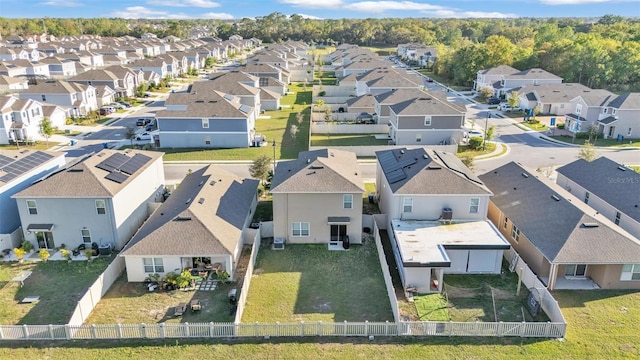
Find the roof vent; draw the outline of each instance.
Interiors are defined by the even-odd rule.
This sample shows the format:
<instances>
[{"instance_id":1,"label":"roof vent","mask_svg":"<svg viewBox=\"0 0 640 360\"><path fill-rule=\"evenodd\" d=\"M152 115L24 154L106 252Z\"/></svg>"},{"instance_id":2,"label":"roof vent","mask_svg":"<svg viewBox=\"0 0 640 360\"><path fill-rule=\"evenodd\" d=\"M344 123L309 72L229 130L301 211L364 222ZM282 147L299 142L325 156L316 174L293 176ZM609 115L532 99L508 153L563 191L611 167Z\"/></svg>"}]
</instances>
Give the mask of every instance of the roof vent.
<instances>
[{"instance_id":1,"label":"roof vent","mask_svg":"<svg viewBox=\"0 0 640 360\"><path fill-rule=\"evenodd\" d=\"M205 200L204 198L200 198L198 201L199 204L203 204Z\"/></svg>"},{"instance_id":2,"label":"roof vent","mask_svg":"<svg viewBox=\"0 0 640 360\"><path fill-rule=\"evenodd\" d=\"M311 161L311 159L308 159L306 161L308 165Z\"/></svg>"},{"instance_id":3,"label":"roof vent","mask_svg":"<svg viewBox=\"0 0 640 360\"><path fill-rule=\"evenodd\" d=\"M191 202L192 198L188 198L185 202L185 204L189 204Z\"/></svg>"},{"instance_id":4,"label":"roof vent","mask_svg":"<svg viewBox=\"0 0 640 360\"><path fill-rule=\"evenodd\" d=\"M526 173L522 173L521 175L526 178L529 178L529 174Z\"/></svg>"},{"instance_id":5,"label":"roof vent","mask_svg":"<svg viewBox=\"0 0 640 360\"><path fill-rule=\"evenodd\" d=\"M560 201L560 198L558 196L554 195L553 195L550 197L556 201Z\"/></svg>"},{"instance_id":6,"label":"roof vent","mask_svg":"<svg viewBox=\"0 0 640 360\"><path fill-rule=\"evenodd\" d=\"M188 216L179 216L174 219L177 221L188 221L192 220L192 218Z\"/></svg>"},{"instance_id":7,"label":"roof vent","mask_svg":"<svg viewBox=\"0 0 640 360\"><path fill-rule=\"evenodd\" d=\"M404 150L400 150L400 153L403 154L406 152Z\"/></svg>"},{"instance_id":8,"label":"roof vent","mask_svg":"<svg viewBox=\"0 0 640 360\"><path fill-rule=\"evenodd\" d=\"M597 223L582 223L582 226L586 228L592 228L599 227L599 224Z\"/></svg>"},{"instance_id":9,"label":"roof vent","mask_svg":"<svg viewBox=\"0 0 640 360\"><path fill-rule=\"evenodd\" d=\"M199 184L199 186L202 186L204 184L204 180L202 180Z\"/></svg>"},{"instance_id":10,"label":"roof vent","mask_svg":"<svg viewBox=\"0 0 640 360\"><path fill-rule=\"evenodd\" d=\"M425 159L429 159L429 158L427 154L423 154L423 158Z\"/></svg>"},{"instance_id":11,"label":"roof vent","mask_svg":"<svg viewBox=\"0 0 640 360\"><path fill-rule=\"evenodd\" d=\"M212 186L215 185L216 182L215 181L211 181L209 184Z\"/></svg>"},{"instance_id":12,"label":"roof vent","mask_svg":"<svg viewBox=\"0 0 640 360\"><path fill-rule=\"evenodd\" d=\"M618 166L617 168L622 171L626 171L628 169L624 166Z\"/></svg>"}]
</instances>

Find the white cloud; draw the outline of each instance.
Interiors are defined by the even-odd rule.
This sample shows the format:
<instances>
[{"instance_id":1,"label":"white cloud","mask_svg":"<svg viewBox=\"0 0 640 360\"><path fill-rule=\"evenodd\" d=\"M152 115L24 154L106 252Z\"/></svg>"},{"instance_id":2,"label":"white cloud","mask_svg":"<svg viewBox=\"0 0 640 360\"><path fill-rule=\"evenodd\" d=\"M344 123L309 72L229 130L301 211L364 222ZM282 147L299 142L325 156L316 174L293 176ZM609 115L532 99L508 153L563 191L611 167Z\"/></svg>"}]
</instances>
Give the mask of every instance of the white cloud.
<instances>
[{"instance_id":1,"label":"white cloud","mask_svg":"<svg viewBox=\"0 0 640 360\"><path fill-rule=\"evenodd\" d=\"M114 11L112 14L113 17L129 19L154 18L169 18L170 13L166 11L161 11L153 10L146 8L142 6L135 6L131 7L127 7L123 10L119 11ZM179 14L174 14L174 16L177 15L179 16ZM175 16L171 18L176 18Z\"/></svg>"},{"instance_id":2,"label":"white cloud","mask_svg":"<svg viewBox=\"0 0 640 360\"><path fill-rule=\"evenodd\" d=\"M65 0L48 0L50 1L40 2L39 5L53 6L64 7L80 7L85 5L83 4L78 2Z\"/></svg>"},{"instance_id":3,"label":"white cloud","mask_svg":"<svg viewBox=\"0 0 640 360\"><path fill-rule=\"evenodd\" d=\"M346 5L345 7L352 10L364 12L381 13L387 11L397 10L404 11L422 11L446 9L445 7L441 6L415 2L411 1L362 1Z\"/></svg>"},{"instance_id":4,"label":"white cloud","mask_svg":"<svg viewBox=\"0 0 640 360\"><path fill-rule=\"evenodd\" d=\"M540 0L541 3L548 5L577 5L592 4L599 3L614 2L618 2L637 1L635 0Z\"/></svg>"},{"instance_id":5,"label":"white cloud","mask_svg":"<svg viewBox=\"0 0 640 360\"><path fill-rule=\"evenodd\" d=\"M494 12L488 12L466 11L459 11L455 9L445 9L432 12L421 12L428 16L442 18L515 18L520 16L516 14Z\"/></svg>"},{"instance_id":6,"label":"white cloud","mask_svg":"<svg viewBox=\"0 0 640 360\"><path fill-rule=\"evenodd\" d=\"M279 2L284 4L291 5L295 7L312 8L332 8L338 10L340 7L344 7L345 5L343 0L280 0Z\"/></svg>"},{"instance_id":7,"label":"white cloud","mask_svg":"<svg viewBox=\"0 0 640 360\"><path fill-rule=\"evenodd\" d=\"M224 13L218 13L208 12L210 13L206 13L200 14L197 18L211 19L226 20L230 19L234 19L235 17L230 14Z\"/></svg>"},{"instance_id":8,"label":"white cloud","mask_svg":"<svg viewBox=\"0 0 640 360\"><path fill-rule=\"evenodd\" d=\"M306 14L298 13L296 14L302 17L302 18L316 20L321 20L324 19L316 16Z\"/></svg>"},{"instance_id":9,"label":"white cloud","mask_svg":"<svg viewBox=\"0 0 640 360\"><path fill-rule=\"evenodd\" d=\"M220 5L219 3L208 0L148 0L145 2L149 5L163 6L172 7L193 7L210 8L219 7Z\"/></svg>"}]
</instances>

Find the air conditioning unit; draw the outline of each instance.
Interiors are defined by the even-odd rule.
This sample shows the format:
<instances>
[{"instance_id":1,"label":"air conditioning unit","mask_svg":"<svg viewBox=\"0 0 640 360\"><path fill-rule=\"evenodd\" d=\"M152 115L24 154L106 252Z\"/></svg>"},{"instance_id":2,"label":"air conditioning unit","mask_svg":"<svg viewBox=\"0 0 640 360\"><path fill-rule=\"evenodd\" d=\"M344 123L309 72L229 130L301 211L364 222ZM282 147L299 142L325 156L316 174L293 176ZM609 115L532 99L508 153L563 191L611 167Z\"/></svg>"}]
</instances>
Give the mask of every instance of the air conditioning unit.
<instances>
[{"instance_id":1,"label":"air conditioning unit","mask_svg":"<svg viewBox=\"0 0 640 360\"><path fill-rule=\"evenodd\" d=\"M284 250L285 248L285 240L282 238L275 238L273 242L272 250Z\"/></svg>"}]
</instances>

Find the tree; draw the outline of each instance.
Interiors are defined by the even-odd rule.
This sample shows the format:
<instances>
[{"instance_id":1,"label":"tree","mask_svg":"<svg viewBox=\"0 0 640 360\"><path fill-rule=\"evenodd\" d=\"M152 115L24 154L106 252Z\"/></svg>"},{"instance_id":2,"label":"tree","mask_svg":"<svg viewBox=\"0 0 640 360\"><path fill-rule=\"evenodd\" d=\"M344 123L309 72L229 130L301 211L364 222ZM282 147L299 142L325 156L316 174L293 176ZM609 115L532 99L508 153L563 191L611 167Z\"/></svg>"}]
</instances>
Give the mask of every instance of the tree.
<instances>
[{"instance_id":1,"label":"tree","mask_svg":"<svg viewBox=\"0 0 640 360\"><path fill-rule=\"evenodd\" d=\"M140 84L136 89L136 96L139 97L143 97L145 93L148 89L146 84Z\"/></svg>"},{"instance_id":2,"label":"tree","mask_svg":"<svg viewBox=\"0 0 640 360\"><path fill-rule=\"evenodd\" d=\"M215 63L215 58L211 57L207 57L205 60L205 67L208 68L212 68Z\"/></svg>"},{"instance_id":3,"label":"tree","mask_svg":"<svg viewBox=\"0 0 640 360\"><path fill-rule=\"evenodd\" d=\"M493 89L490 87L486 86L479 89L478 94L481 99L486 99L492 96L493 96Z\"/></svg>"},{"instance_id":4,"label":"tree","mask_svg":"<svg viewBox=\"0 0 640 360\"><path fill-rule=\"evenodd\" d=\"M519 98L518 93L517 91L512 91L509 95L507 99L507 101L510 107L514 108L518 106L519 102Z\"/></svg>"},{"instance_id":5,"label":"tree","mask_svg":"<svg viewBox=\"0 0 640 360\"><path fill-rule=\"evenodd\" d=\"M249 169L250 175L254 178L258 179L263 184L266 178L268 174L271 167L271 159L266 155L261 155L253 161Z\"/></svg>"},{"instance_id":6,"label":"tree","mask_svg":"<svg viewBox=\"0 0 640 360\"><path fill-rule=\"evenodd\" d=\"M496 126L492 125L487 128L489 129L486 129L486 134L485 132L486 137L486 141L491 141L494 136L495 132L495 127Z\"/></svg>"},{"instance_id":7,"label":"tree","mask_svg":"<svg viewBox=\"0 0 640 360\"><path fill-rule=\"evenodd\" d=\"M296 143L297 134L299 131L299 129L297 125L293 124L290 127L290 133L292 138Z\"/></svg>"},{"instance_id":8,"label":"tree","mask_svg":"<svg viewBox=\"0 0 640 360\"><path fill-rule=\"evenodd\" d=\"M44 117L42 121L40 123L40 130L41 134L45 137L47 146L48 148L48 142L49 138L53 135L54 130L51 122L49 118L48 117Z\"/></svg>"},{"instance_id":9,"label":"tree","mask_svg":"<svg viewBox=\"0 0 640 360\"><path fill-rule=\"evenodd\" d=\"M483 138L478 136L474 136L469 139L469 148L471 148L473 150L478 150L482 148L483 142Z\"/></svg>"},{"instance_id":10,"label":"tree","mask_svg":"<svg viewBox=\"0 0 640 360\"><path fill-rule=\"evenodd\" d=\"M132 126L128 126L126 129L125 136L127 140L128 138L131 142L131 145L133 145L133 142L136 137L137 136L136 131Z\"/></svg>"},{"instance_id":11,"label":"tree","mask_svg":"<svg viewBox=\"0 0 640 360\"><path fill-rule=\"evenodd\" d=\"M583 159L588 162L590 162L598 158L599 154L596 150L593 145L587 141L585 141L585 143L580 149L577 156L579 159Z\"/></svg>"},{"instance_id":12,"label":"tree","mask_svg":"<svg viewBox=\"0 0 640 360\"><path fill-rule=\"evenodd\" d=\"M263 186L265 190L270 190L271 185L273 180L274 172L273 170L269 170L267 175L266 180Z\"/></svg>"},{"instance_id":13,"label":"tree","mask_svg":"<svg viewBox=\"0 0 640 360\"><path fill-rule=\"evenodd\" d=\"M589 137L588 142L589 143L592 145L594 145L596 143L597 139L598 129L597 125L593 124L590 124L586 129L586 133L587 133Z\"/></svg>"},{"instance_id":14,"label":"tree","mask_svg":"<svg viewBox=\"0 0 640 360\"><path fill-rule=\"evenodd\" d=\"M330 108L326 108L324 114L324 120L327 122L331 121L331 117L332 113Z\"/></svg>"}]
</instances>

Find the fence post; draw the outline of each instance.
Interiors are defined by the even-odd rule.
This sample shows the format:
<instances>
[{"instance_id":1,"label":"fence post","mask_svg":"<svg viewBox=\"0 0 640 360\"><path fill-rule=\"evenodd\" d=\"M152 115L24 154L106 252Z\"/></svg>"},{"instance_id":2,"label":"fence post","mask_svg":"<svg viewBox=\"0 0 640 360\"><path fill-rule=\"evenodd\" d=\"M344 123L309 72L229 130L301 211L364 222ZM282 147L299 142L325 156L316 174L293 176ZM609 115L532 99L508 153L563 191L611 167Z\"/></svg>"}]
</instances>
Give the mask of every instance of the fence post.
<instances>
[{"instance_id":1,"label":"fence post","mask_svg":"<svg viewBox=\"0 0 640 360\"><path fill-rule=\"evenodd\" d=\"M49 324L48 327L50 337L52 340L56 340L55 339L53 331L53 325L51 324Z\"/></svg>"},{"instance_id":2,"label":"fence post","mask_svg":"<svg viewBox=\"0 0 640 360\"><path fill-rule=\"evenodd\" d=\"M389 321L385 321L385 335L389 335L388 334Z\"/></svg>"},{"instance_id":3,"label":"fence post","mask_svg":"<svg viewBox=\"0 0 640 360\"><path fill-rule=\"evenodd\" d=\"M165 324L161 322L161 323L157 324L159 325L159 328L160 338L165 338L166 334L165 329Z\"/></svg>"},{"instance_id":4,"label":"fence post","mask_svg":"<svg viewBox=\"0 0 640 360\"><path fill-rule=\"evenodd\" d=\"M23 328L23 335L25 339L28 339L29 337L29 333L27 325L25 325L27 324L23 325L22 330Z\"/></svg>"},{"instance_id":5,"label":"fence post","mask_svg":"<svg viewBox=\"0 0 640 360\"><path fill-rule=\"evenodd\" d=\"M545 337L550 337L551 325L550 321L547 321L545 328Z\"/></svg>"},{"instance_id":6,"label":"fence post","mask_svg":"<svg viewBox=\"0 0 640 360\"><path fill-rule=\"evenodd\" d=\"M367 336L369 333L369 327L368 320L365 320L364 336Z\"/></svg>"},{"instance_id":7,"label":"fence post","mask_svg":"<svg viewBox=\"0 0 640 360\"><path fill-rule=\"evenodd\" d=\"M91 326L91 330L92 338L95 339L97 338L97 329L95 324L92 324Z\"/></svg>"},{"instance_id":8,"label":"fence post","mask_svg":"<svg viewBox=\"0 0 640 360\"><path fill-rule=\"evenodd\" d=\"M116 324L116 331L119 339L121 339L123 338L122 327L120 323Z\"/></svg>"},{"instance_id":9,"label":"fence post","mask_svg":"<svg viewBox=\"0 0 640 360\"><path fill-rule=\"evenodd\" d=\"M258 328L259 324L256 320L254 327L254 336L259 336L259 330L258 332L259 326Z\"/></svg>"},{"instance_id":10,"label":"fence post","mask_svg":"<svg viewBox=\"0 0 640 360\"><path fill-rule=\"evenodd\" d=\"M143 323L141 323L140 326L140 330L141 336L142 338L146 338L146 325Z\"/></svg>"},{"instance_id":11,"label":"fence post","mask_svg":"<svg viewBox=\"0 0 640 360\"><path fill-rule=\"evenodd\" d=\"M4 339L3 328L3 326L0 326L0 340Z\"/></svg>"},{"instance_id":12,"label":"fence post","mask_svg":"<svg viewBox=\"0 0 640 360\"><path fill-rule=\"evenodd\" d=\"M524 337L526 332L526 322L524 321L523 320L522 325L520 329L520 337Z\"/></svg>"},{"instance_id":13,"label":"fence post","mask_svg":"<svg viewBox=\"0 0 640 360\"><path fill-rule=\"evenodd\" d=\"M322 326L322 321L318 321L318 326L317 324L318 329L317 334L318 336L322 336L323 335Z\"/></svg>"},{"instance_id":14,"label":"fence post","mask_svg":"<svg viewBox=\"0 0 640 360\"><path fill-rule=\"evenodd\" d=\"M501 321L498 323L498 327L497 336L502 337L504 332L503 321Z\"/></svg>"},{"instance_id":15,"label":"fence post","mask_svg":"<svg viewBox=\"0 0 640 360\"><path fill-rule=\"evenodd\" d=\"M301 321L300 326L301 324L301 332L300 336L304 336L305 331L304 322L305 321Z\"/></svg>"},{"instance_id":16,"label":"fence post","mask_svg":"<svg viewBox=\"0 0 640 360\"><path fill-rule=\"evenodd\" d=\"M188 322L186 322L184 323L185 335L186 337L190 337L190 327Z\"/></svg>"},{"instance_id":17,"label":"fence post","mask_svg":"<svg viewBox=\"0 0 640 360\"><path fill-rule=\"evenodd\" d=\"M347 322L345 319L344 324L343 336L346 336L347 334Z\"/></svg>"},{"instance_id":18,"label":"fence post","mask_svg":"<svg viewBox=\"0 0 640 360\"><path fill-rule=\"evenodd\" d=\"M214 336L214 324L215 323L211 322L209 324L210 337L213 338Z\"/></svg>"},{"instance_id":19,"label":"fence post","mask_svg":"<svg viewBox=\"0 0 640 360\"><path fill-rule=\"evenodd\" d=\"M276 333L277 335L275 336L281 336L280 325L280 323L278 322L276 322Z\"/></svg>"},{"instance_id":20,"label":"fence post","mask_svg":"<svg viewBox=\"0 0 640 360\"><path fill-rule=\"evenodd\" d=\"M65 337L68 341L71 337L70 330L70 326L69 324L65 324L65 328L64 326L65 332Z\"/></svg>"},{"instance_id":21,"label":"fence post","mask_svg":"<svg viewBox=\"0 0 640 360\"><path fill-rule=\"evenodd\" d=\"M448 336L452 336L453 331L453 327L451 319L449 322L448 335Z\"/></svg>"}]
</instances>

